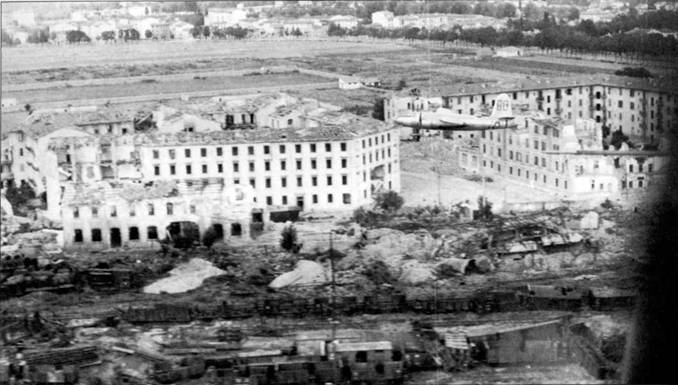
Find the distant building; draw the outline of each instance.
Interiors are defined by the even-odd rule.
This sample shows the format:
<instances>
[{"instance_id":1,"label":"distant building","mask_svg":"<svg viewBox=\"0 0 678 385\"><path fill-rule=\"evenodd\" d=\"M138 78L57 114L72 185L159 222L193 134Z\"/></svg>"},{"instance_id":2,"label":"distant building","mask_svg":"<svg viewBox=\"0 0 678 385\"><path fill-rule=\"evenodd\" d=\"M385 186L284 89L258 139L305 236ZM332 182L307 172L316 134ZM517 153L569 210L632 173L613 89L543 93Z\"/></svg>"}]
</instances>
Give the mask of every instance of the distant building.
<instances>
[{"instance_id":1,"label":"distant building","mask_svg":"<svg viewBox=\"0 0 678 385\"><path fill-rule=\"evenodd\" d=\"M207 14L204 19L204 24L209 27L222 27L235 26L239 22L247 18L247 12L245 9L231 8L209 8Z\"/></svg>"},{"instance_id":2,"label":"distant building","mask_svg":"<svg viewBox=\"0 0 678 385\"><path fill-rule=\"evenodd\" d=\"M133 17L144 17L149 15L152 14L152 10L150 6L142 5L138 5L136 6L131 6L126 9L128 14Z\"/></svg>"},{"instance_id":3,"label":"distant building","mask_svg":"<svg viewBox=\"0 0 678 385\"><path fill-rule=\"evenodd\" d=\"M19 26L32 28L36 26L35 12L27 10L19 10L11 13L11 19L19 25Z\"/></svg>"},{"instance_id":4,"label":"distant building","mask_svg":"<svg viewBox=\"0 0 678 385\"><path fill-rule=\"evenodd\" d=\"M362 83L360 79L355 77L343 76L338 79L338 85L340 89L357 89L362 87Z\"/></svg>"},{"instance_id":5,"label":"distant building","mask_svg":"<svg viewBox=\"0 0 678 385\"><path fill-rule=\"evenodd\" d=\"M135 20L130 23L132 27L138 31L140 35L140 39L146 39L146 30L152 34L153 28L154 25L161 24L161 20L155 17L146 17L141 19ZM154 35L151 37L155 37Z\"/></svg>"},{"instance_id":6,"label":"distant building","mask_svg":"<svg viewBox=\"0 0 678 385\"><path fill-rule=\"evenodd\" d=\"M378 78L374 77L369 77L367 78L362 78L361 80L361 84L365 86L372 87L379 87L381 84L380 80Z\"/></svg>"},{"instance_id":7,"label":"distant building","mask_svg":"<svg viewBox=\"0 0 678 385\"><path fill-rule=\"evenodd\" d=\"M508 47L504 47L497 49L496 53L494 54L498 57L512 57L523 56L523 50L520 48L510 46Z\"/></svg>"},{"instance_id":8,"label":"distant building","mask_svg":"<svg viewBox=\"0 0 678 385\"><path fill-rule=\"evenodd\" d=\"M159 22L151 25L151 31L153 38L162 39L169 39L173 37L172 32L170 28L170 24L166 22Z\"/></svg>"},{"instance_id":9,"label":"distant building","mask_svg":"<svg viewBox=\"0 0 678 385\"><path fill-rule=\"evenodd\" d=\"M411 14L396 16L390 11L381 11L372 13L372 24L379 25L385 28L395 28L414 27L431 29L436 28L451 28L458 25L462 28L478 28L485 27L504 28L506 24L506 20L479 15L469 14L449 14L439 13L417 14Z\"/></svg>"},{"instance_id":10,"label":"distant building","mask_svg":"<svg viewBox=\"0 0 678 385\"><path fill-rule=\"evenodd\" d=\"M15 98L2 98L1 101L1 107L3 108L15 106L17 105L17 99Z\"/></svg>"},{"instance_id":11,"label":"distant building","mask_svg":"<svg viewBox=\"0 0 678 385\"><path fill-rule=\"evenodd\" d=\"M482 47L476 50L476 59L480 59L487 58L494 56L494 52L491 48L487 47Z\"/></svg>"},{"instance_id":12,"label":"distant building","mask_svg":"<svg viewBox=\"0 0 678 385\"><path fill-rule=\"evenodd\" d=\"M183 40L190 39L194 38L192 32L194 28L192 24L182 21L175 21L170 24L169 27L171 33L174 37L174 39Z\"/></svg>"},{"instance_id":13,"label":"distant building","mask_svg":"<svg viewBox=\"0 0 678 385\"><path fill-rule=\"evenodd\" d=\"M661 1L663 2L658 2L654 3L655 9L676 10L678 9L678 3L674 1Z\"/></svg>"},{"instance_id":14,"label":"distant building","mask_svg":"<svg viewBox=\"0 0 678 385\"><path fill-rule=\"evenodd\" d=\"M371 20L372 24L379 25L385 28L392 28L394 16L393 12L387 11L378 11L371 14Z\"/></svg>"},{"instance_id":15,"label":"distant building","mask_svg":"<svg viewBox=\"0 0 678 385\"><path fill-rule=\"evenodd\" d=\"M334 24L342 28L351 29L357 27L359 20L357 17L350 15L336 15L329 18L329 22Z\"/></svg>"}]
</instances>

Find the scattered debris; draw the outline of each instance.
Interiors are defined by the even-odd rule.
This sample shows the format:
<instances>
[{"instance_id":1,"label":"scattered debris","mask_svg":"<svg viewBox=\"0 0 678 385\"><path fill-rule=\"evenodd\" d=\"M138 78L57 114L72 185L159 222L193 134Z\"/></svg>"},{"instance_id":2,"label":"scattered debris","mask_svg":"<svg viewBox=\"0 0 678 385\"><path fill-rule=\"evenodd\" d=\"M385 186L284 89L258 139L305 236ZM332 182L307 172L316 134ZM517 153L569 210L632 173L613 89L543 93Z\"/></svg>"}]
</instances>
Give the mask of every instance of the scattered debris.
<instances>
[{"instance_id":1,"label":"scattered debris","mask_svg":"<svg viewBox=\"0 0 678 385\"><path fill-rule=\"evenodd\" d=\"M580 222L580 228L583 229L597 229L599 225L599 215L595 211L591 211L584 215Z\"/></svg>"}]
</instances>

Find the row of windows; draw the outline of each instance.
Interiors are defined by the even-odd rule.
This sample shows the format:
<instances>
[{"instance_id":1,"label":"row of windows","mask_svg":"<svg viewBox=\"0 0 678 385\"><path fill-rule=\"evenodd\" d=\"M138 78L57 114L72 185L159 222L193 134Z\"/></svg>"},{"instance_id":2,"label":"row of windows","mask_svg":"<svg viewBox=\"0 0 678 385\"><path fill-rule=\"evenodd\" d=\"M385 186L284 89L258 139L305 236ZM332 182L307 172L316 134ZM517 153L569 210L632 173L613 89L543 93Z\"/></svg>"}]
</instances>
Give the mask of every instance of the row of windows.
<instances>
[{"instance_id":1,"label":"row of windows","mask_svg":"<svg viewBox=\"0 0 678 385\"><path fill-rule=\"evenodd\" d=\"M364 153L362 156L362 161L363 165L366 165L368 157L370 163L373 162L373 153L371 152L366 156ZM381 149L381 156L383 160L387 157L391 158L391 148L389 147L385 153L385 149ZM379 156L380 152L378 150L374 152L374 161L379 161Z\"/></svg>"},{"instance_id":2,"label":"row of windows","mask_svg":"<svg viewBox=\"0 0 678 385\"><path fill-rule=\"evenodd\" d=\"M287 154L287 145L282 144L278 146L278 154ZM176 159L177 149L168 149L168 155L170 159ZM184 148L184 158L191 158L193 153L191 148ZM231 146L231 152L232 156L239 156L239 146ZM208 157L208 148L204 147L199 150L200 157ZM271 154L271 148L274 146L267 145L263 145L263 154ZM313 153L317 152L317 143L308 143L310 151ZM255 155L255 146L247 146L247 155ZM302 153L302 144L294 144L295 153ZM216 156L223 156L223 147L216 147L215 150ZM325 143L324 146L326 152L332 152L332 143ZM153 150L152 153L154 159L160 159L160 150ZM347 144L344 142L340 142L340 151L347 151Z\"/></svg>"},{"instance_id":3,"label":"row of windows","mask_svg":"<svg viewBox=\"0 0 678 385\"><path fill-rule=\"evenodd\" d=\"M639 163L638 165L637 172L639 173L643 173L644 168L642 163ZM634 173L634 169L635 169L633 164L629 164L628 171L630 173ZM653 164L651 163L649 163L647 169L648 169L648 173L652 173L653 171Z\"/></svg>"},{"instance_id":4,"label":"row of windows","mask_svg":"<svg viewBox=\"0 0 678 385\"><path fill-rule=\"evenodd\" d=\"M525 154L524 159L523 154L519 152L515 152L515 160L518 162L523 162L523 159L525 163L530 163L530 158L529 154ZM541 158L541 167L547 167L546 157L541 157L533 156L533 162L535 166L539 166L540 162L539 161ZM514 160L514 152L509 150L509 160ZM499 147L497 150L497 157L501 158L502 154L501 150ZM484 143L483 146L483 154L487 153L486 148ZM541 148L544 150L546 148ZM537 143L535 140L535 144Z\"/></svg>"},{"instance_id":5,"label":"row of windows","mask_svg":"<svg viewBox=\"0 0 678 385\"><path fill-rule=\"evenodd\" d=\"M516 176L520 177L524 174L525 178L529 180L530 178L530 171L526 169L524 173L523 173L521 168L516 168ZM541 179L543 184L548 184L548 179L547 175L543 174ZM560 187L560 182L559 178L554 178L554 183L555 187ZM534 181L539 181L539 174L535 172L532 175ZM514 175L514 168L509 166L509 175ZM502 169L500 164L497 164L497 171L501 172ZM487 167L487 161L483 159L483 167ZM490 161L490 168L494 169L494 162ZM567 181L564 181L563 187L567 190Z\"/></svg>"},{"instance_id":6,"label":"row of windows","mask_svg":"<svg viewBox=\"0 0 678 385\"><path fill-rule=\"evenodd\" d=\"M140 236L139 227L133 226L128 228L128 236L129 240L139 240ZM146 230L147 238L149 240L153 240L158 239L158 232L156 226L148 226ZM92 242L102 242L102 233L101 229L97 228L93 228L91 231L91 238L90 238ZM84 241L82 229L74 229L74 243L81 243Z\"/></svg>"},{"instance_id":7,"label":"row of windows","mask_svg":"<svg viewBox=\"0 0 678 385\"><path fill-rule=\"evenodd\" d=\"M634 182L632 181L622 180L621 183L621 188L624 189L633 189L634 187ZM644 180L639 178L637 181L637 188L643 188L644 186Z\"/></svg>"},{"instance_id":8,"label":"row of windows","mask_svg":"<svg viewBox=\"0 0 678 385\"><path fill-rule=\"evenodd\" d=\"M391 137L390 133L385 134L387 135L382 134L379 136L374 137L374 144L375 146L379 144L380 140L379 140L381 137L381 144L385 144L385 140L391 141ZM362 140L362 147L364 150L367 146L371 147L373 144L372 138L368 138L367 140L365 139Z\"/></svg>"},{"instance_id":9,"label":"row of windows","mask_svg":"<svg viewBox=\"0 0 678 385\"><path fill-rule=\"evenodd\" d=\"M166 204L166 215L174 215L174 204L170 202ZM151 216L155 215L155 205L150 202L147 206L147 214ZM109 213L110 217L117 217L117 206L109 206ZM99 217L99 207L91 207L90 209L92 217ZM326 186L333 186L334 178L329 174L326 178ZM303 178L300 176L296 176L296 187L303 187ZM341 175L341 185L348 185L348 175ZM311 186L318 186L318 176L311 176ZM131 206L129 210L129 217L136 217L136 210L134 206ZM265 188L271 188L272 184L272 178L265 178ZM73 218L80 218L80 211L77 207L73 209ZM287 187L287 177L281 177L281 185L283 188ZM190 205L190 213L193 214L197 211L195 205ZM250 181L251 187L256 187L255 179L251 178ZM234 179L234 184L240 184L240 179ZM364 172L363 179L367 180Z\"/></svg>"},{"instance_id":10,"label":"row of windows","mask_svg":"<svg viewBox=\"0 0 678 385\"><path fill-rule=\"evenodd\" d=\"M166 214L168 215L174 215L174 204L170 202L165 204ZM146 206L148 215L151 216L155 215L155 204L149 202ZM109 206L109 213L110 217L117 217L118 215L116 206ZM95 218L99 216L99 207L90 207L91 216ZM136 210L135 206L130 206L128 213L130 217L136 217ZM80 218L80 210L77 206L73 210L73 218ZM190 205L189 210L192 215L196 213L196 205Z\"/></svg>"},{"instance_id":11,"label":"row of windows","mask_svg":"<svg viewBox=\"0 0 678 385\"><path fill-rule=\"evenodd\" d=\"M347 193L344 193L341 195L343 204L351 204L351 194ZM279 201L281 205L288 205L288 195L282 195L280 201ZM334 194L331 193L326 195L326 203L334 203ZM274 205L274 201L272 196L266 196L266 205L270 206ZM313 194L311 198L313 204L319 204L319 194Z\"/></svg>"},{"instance_id":12,"label":"row of windows","mask_svg":"<svg viewBox=\"0 0 678 385\"><path fill-rule=\"evenodd\" d=\"M543 126L540 132L538 125L534 125L534 134L540 135L540 133L544 135L544 136L548 136L548 128ZM552 127L551 133L554 138L559 138L559 130ZM494 140L495 134L490 130L489 135L489 140ZM501 133L497 133L496 136L497 142L501 144ZM509 134L508 139L508 143L513 145L513 136ZM481 138L487 138L485 129L481 133ZM527 137L525 140L525 146L529 148L529 140ZM517 140L516 142L519 146L521 142ZM545 142L541 145L545 148ZM525 122L527 129L527 119Z\"/></svg>"},{"instance_id":13,"label":"row of windows","mask_svg":"<svg viewBox=\"0 0 678 385\"><path fill-rule=\"evenodd\" d=\"M175 164L170 164L168 168L169 175L177 175L177 169ZM185 164L185 174L190 176L193 172L193 164ZM236 173L240 172L240 162L232 162L232 172ZM161 165L156 164L153 166L154 170L154 175L159 176L162 174L161 169ZM327 158L325 161L325 169L332 169L333 165L333 159ZM203 175L209 173L209 164L202 164L200 169ZM251 160L248 164L248 168L250 172L256 172L255 162ZM280 169L284 171L287 170L287 161L281 159L280 164ZM271 171L271 161L264 161L264 171ZM217 173L224 173L223 163L216 163ZM302 160L298 159L295 162L296 170L302 170ZM311 159L310 163L311 169L317 169L317 159ZM347 158L341 158L341 168L347 168Z\"/></svg>"}]
</instances>

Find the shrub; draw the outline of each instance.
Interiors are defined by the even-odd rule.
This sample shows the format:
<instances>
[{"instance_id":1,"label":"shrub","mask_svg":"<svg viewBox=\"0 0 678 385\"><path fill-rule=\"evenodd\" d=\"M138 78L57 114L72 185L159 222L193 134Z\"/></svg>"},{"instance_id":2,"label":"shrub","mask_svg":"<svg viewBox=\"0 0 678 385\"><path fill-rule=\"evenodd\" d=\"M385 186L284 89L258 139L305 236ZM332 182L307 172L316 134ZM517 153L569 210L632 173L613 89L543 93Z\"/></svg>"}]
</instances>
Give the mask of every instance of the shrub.
<instances>
[{"instance_id":1,"label":"shrub","mask_svg":"<svg viewBox=\"0 0 678 385\"><path fill-rule=\"evenodd\" d=\"M210 226L205 232L203 235L203 239L202 241L203 245L209 248L211 248L214 243L219 239L219 235L214 226Z\"/></svg>"},{"instance_id":2,"label":"shrub","mask_svg":"<svg viewBox=\"0 0 678 385\"><path fill-rule=\"evenodd\" d=\"M378 194L375 200L375 206L385 211L390 212L396 212L401 208L404 203L404 199L395 191L388 191L383 193Z\"/></svg>"},{"instance_id":3,"label":"shrub","mask_svg":"<svg viewBox=\"0 0 678 385\"><path fill-rule=\"evenodd\" d=\"M297 232L294 227L290 225L285 227L281 232L280 247L289 252L294 250L297 243Z\"/></svg>"}]
</instances>

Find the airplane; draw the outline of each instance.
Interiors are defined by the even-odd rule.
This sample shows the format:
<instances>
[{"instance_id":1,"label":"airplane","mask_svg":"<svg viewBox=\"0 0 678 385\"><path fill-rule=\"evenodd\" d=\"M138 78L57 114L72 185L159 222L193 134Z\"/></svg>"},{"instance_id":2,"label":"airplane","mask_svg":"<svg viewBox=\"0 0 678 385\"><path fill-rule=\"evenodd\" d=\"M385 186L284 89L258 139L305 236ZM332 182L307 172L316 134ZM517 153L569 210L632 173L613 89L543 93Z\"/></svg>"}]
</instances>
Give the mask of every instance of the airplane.
<instances>
[{"instance_id":1,"label":"airplane","mask_svg":"<svg viewBox=\"0 0 678 385\"><path fill-rule=\"evenodd\" d=\"M395 123L402 126L412 127L414 129L413 136L418 142L420 136L419 131L422 129L452 131L471 131L515 128L515 125L509 125L509 122L514 119L511 106L510 97L506 94L500 94L495 101L491 115L488 117L479 117L472 115L457 114L448 109L440 108L432 112L424 111L414 114L399 116L394 119Z\"/></svg>"}]
</instances>

